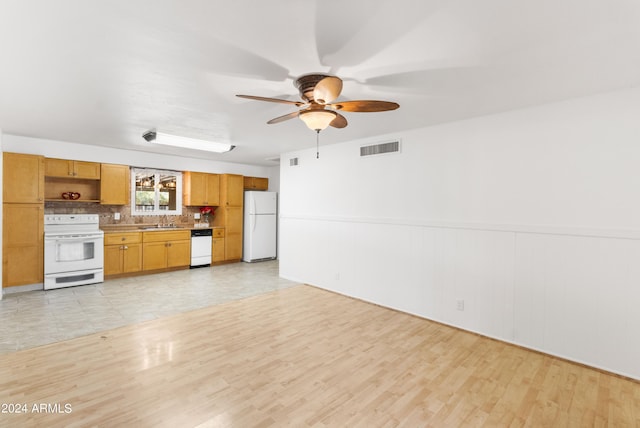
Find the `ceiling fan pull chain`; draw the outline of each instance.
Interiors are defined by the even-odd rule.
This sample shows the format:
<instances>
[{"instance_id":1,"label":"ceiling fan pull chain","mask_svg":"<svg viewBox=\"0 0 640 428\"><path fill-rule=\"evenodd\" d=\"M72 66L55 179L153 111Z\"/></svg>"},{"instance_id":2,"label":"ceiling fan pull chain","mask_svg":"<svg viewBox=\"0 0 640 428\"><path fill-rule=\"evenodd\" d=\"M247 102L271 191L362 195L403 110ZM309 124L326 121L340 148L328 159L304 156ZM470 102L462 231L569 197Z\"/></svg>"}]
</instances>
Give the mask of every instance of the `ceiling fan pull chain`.
<instances>
[{"instance_id":1,"label":"ceiling fan pull chain","mask_svg":"<svg viewBox=\"0 0 640 428\"><path fill-rule=\"evenodd\" d=\"M315 158L319 159L319 135L320 129L316 129L317 134L316 138L317 152L317 157Z\"/></svg>"}]
</instances>

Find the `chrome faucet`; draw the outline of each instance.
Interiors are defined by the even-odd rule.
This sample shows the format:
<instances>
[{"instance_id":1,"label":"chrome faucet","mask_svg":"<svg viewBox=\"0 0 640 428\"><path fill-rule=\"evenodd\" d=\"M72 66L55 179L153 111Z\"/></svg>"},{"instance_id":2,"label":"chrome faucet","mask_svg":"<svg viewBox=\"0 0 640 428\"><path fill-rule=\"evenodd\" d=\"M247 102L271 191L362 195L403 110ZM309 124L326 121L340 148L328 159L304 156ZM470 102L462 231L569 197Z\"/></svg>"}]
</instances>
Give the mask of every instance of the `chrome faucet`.
<instances>
[{"instance_id":1,"label":"chrome faucet","mask_svg":"<svg viewBox=\"0 0 640 428\"><path fill-rule=\"evenodd\" d=\"M157 226L159 228L170 228L175 227L175 223L174 222L170 222L169 219L168 215L163 215L159 220L159 222Z\"/></svg>"}]
</instances>

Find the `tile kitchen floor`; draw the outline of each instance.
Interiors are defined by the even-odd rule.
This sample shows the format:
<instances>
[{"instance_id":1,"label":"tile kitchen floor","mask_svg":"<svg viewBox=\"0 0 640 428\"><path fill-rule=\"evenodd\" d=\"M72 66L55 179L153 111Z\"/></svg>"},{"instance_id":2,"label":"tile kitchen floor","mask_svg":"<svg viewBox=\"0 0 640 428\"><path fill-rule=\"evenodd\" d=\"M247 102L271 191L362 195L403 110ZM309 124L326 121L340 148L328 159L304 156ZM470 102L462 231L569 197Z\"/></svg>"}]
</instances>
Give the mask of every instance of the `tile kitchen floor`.
<instances>
[{"instance_id":1,"label":"tile kitchen floor","mask_svg":"<svg viewBox=\"0 0 640 428\"><path fill-rule=\"evenodd\" d=\"M43 290L11 294L5 294L0 302L0 355L141 322L172 315L296 285L298 284L278 277L278 261L255 263L239 263L118 279L108 280L103 283L52 290Z\"/></svg>"}]
</instances>

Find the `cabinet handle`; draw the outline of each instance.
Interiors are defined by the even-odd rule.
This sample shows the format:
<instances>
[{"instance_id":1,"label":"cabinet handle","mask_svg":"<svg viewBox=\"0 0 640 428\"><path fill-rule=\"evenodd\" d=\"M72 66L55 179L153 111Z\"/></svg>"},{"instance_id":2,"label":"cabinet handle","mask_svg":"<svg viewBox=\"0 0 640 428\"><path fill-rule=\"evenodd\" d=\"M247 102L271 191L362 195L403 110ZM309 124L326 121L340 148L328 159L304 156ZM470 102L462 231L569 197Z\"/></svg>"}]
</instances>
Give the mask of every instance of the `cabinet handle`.
<instances>
[{"instance_id":1,"label":"cabinet handle","mask_svg":"<svg viewBox=\"0 0 640 428\"><path fill-rule=\"evenodd\" d=\"M128 250L128 246L123 246L124 251L125 250Z\"/></svg>"},{"instance_id":2,"label":"cabinet handle","mask_svg":"<svg viewBox=\"0 0 640 428\"><path fill-rule=\"evenodd\" d=\"M122 237L121 240L124 241L126 240L126 237Z\"/></svg>"}]
</instances>

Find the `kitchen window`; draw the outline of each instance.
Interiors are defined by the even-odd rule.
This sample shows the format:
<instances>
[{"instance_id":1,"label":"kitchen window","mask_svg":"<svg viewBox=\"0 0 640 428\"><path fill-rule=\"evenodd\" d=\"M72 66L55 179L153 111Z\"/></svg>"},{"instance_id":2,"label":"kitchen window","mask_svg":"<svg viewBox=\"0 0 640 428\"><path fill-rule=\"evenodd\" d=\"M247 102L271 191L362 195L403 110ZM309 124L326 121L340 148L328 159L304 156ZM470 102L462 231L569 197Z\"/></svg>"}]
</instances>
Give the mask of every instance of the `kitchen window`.
<instances>
[{"instance_id":1,"label":"kitchen window","mask_svg":"<svg viewBox=\"0 0 640 428\"><path fill-rule=\"evenodd\" d=\"M131 173L131 189L135 189L131 192L131 199L132 215L180 215L182 212L182 172L152 169L132 168Z\"/></svg>"}]
</instances>

